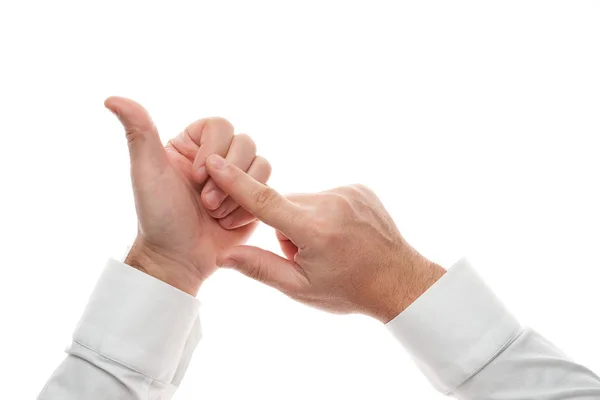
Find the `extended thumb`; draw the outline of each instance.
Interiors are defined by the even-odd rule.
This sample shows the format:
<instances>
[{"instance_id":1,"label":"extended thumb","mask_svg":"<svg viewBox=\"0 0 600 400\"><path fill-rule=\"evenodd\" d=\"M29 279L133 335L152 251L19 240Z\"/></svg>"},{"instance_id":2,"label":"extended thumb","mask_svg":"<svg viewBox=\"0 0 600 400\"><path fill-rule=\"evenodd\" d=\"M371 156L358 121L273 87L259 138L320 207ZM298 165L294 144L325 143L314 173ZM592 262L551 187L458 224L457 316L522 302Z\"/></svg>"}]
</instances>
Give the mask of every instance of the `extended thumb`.
<instances>
[{"instance_id":1,"label":"extended thumb","mask_svg":"<svg viewBox=\"0 0 600 400\"><path fill-rule=\"evenodd\" d=\"M129 149L132 166L133 169L139 164L149 166L163 163L166 159L166 155L156 128L149 114L141 105L130 99L119 97L110 97L105 100L105 106L119 119L125 130Z\"/></svg>"}]
</instances>

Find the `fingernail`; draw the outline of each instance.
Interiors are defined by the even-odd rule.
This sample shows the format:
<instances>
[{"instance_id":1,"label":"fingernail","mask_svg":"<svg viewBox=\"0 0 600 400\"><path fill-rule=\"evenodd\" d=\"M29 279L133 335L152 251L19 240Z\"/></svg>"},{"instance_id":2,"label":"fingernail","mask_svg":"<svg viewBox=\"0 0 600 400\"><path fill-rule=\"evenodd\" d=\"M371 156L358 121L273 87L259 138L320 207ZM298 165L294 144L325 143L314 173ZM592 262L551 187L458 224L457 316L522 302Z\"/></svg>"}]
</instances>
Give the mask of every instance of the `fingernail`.
<instances>
[{"instance_id":1,"label":"fingernail","mask_svg":"<svg viewBox=\"0 0 600 400\"><path fill-rule=\"evenodd\" d=\"M225 159L219 155L218 154L214 154L209 157L207 161L213 168L218 169L222 169L226 167L227 163Z\"/></svg>"},{"instance_id":2,"label":"fingernail","mask_svg":"<svg viewBox=\"0 0 600 400\"><path fill-rule=\"evenodd\" d=\"M232 259L228 259L224 261L220 267L223 268L234 268L238 265L237 261L236 261Z\"/></svg>"},{"instance_id":3,"label":"fingernail","mask_svg":"<svg viewBox=\"0 0 600 400\"><path fill-rule=\"evenodd\" d=\"M229 215L226 217L219 220L221 226L226 229L231 229L234 221L231 215Z\"/></svg>"},{"instance_id":4,"label":"fingernail","mask_svg":"<svg viewBox=\"0 0 600 400\"><path fill-rule=\"evenodd\" d=\"M220 219L225 217L229 211L228 207L222 207L222 204L221 204L218 209L212 210L214 211L212 215L215 219L216 218Z\"/></svg>"},{"instance_id":5,"label":"fingernail","mask_svg":"<svg viewBox=\"0 0 600 400\"><path fill-rule=\"evenodd\" d=\"M197 169L197 175L201 177L204 177L206 174L206 168L204 164Z\"/></svg>"},{"instance_id":6,"label":"fingernail","mask_svg":"<svg viewBox=\"0 0 600 400\"><path fill-rule=\"evenodd\" d=\"M214 189L209 191L209 192L205 194L205 200L206 204L209 209L213 210L219 207L224 197L224 193L217 189Z\"/></svg>"}]
</instances>

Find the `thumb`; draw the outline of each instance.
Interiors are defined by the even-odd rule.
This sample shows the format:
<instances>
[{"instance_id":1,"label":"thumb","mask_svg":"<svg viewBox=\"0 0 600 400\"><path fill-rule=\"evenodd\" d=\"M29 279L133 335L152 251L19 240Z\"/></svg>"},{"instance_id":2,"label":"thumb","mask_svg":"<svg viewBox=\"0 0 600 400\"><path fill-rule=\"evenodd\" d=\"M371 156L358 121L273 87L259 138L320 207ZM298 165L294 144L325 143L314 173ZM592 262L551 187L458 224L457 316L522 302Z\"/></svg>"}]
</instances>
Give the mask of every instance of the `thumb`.
<instances>
[{"instance_id":1,"label":"thumb","mask_svg":"<svg viewBox=\"0 0 600 400\"><path fill-rule=\"evenodd\" d=\"M287 260L272 252L253 246L246 246L242 245L233 247L222 264L221 268L231 268L236 270L251 278L266 284L286 293L292 293L309 284L308 280L298 265L292 260Z\"/></svg>"},{"instance_id":2,"label":"thumb","mask_svg":"<svg viewBox=\"0 0 600 400\"><path fill-rule=\"evenodd\" d=\"M136 172L147 171L150 169L160 169L166 163L166 154L163 146L160 140L156 127L147 111L139 104L132 100L120 97L109 97L104 102L105 106L119 119L125 130L127 140L128 144L133 176L137 175Z\"/></svg>"}]
</instances>

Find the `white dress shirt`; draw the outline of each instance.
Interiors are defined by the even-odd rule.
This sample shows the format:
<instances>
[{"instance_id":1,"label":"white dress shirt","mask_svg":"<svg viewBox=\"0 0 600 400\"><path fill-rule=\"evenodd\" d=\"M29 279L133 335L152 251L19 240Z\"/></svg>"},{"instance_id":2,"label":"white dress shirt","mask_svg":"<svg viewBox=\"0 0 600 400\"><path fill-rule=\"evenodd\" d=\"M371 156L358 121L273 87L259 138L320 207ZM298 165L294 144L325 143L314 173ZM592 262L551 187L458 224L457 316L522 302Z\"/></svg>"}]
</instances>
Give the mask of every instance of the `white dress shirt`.
<instances>
[{"instance_id":1,"label":"white dress shirt","mask_svg":"<svg viewBox=\"0 0 600 400\"><path fill-rule=\"evenodd\" d=\"M520 325L478 276L465 258L452 266L445 275L403 312L387 324L390 331L407 349L418 366L437 390L460 399L537 400L600 399L600 378L591 371L573 361L537 333ZM73 335L73 342L67 350L68 356L52 375L38 398L42 400L115 400L169 400L183 377L200 336L197 299L116 260L109 260Z\"/></svg>"}]
</instances>

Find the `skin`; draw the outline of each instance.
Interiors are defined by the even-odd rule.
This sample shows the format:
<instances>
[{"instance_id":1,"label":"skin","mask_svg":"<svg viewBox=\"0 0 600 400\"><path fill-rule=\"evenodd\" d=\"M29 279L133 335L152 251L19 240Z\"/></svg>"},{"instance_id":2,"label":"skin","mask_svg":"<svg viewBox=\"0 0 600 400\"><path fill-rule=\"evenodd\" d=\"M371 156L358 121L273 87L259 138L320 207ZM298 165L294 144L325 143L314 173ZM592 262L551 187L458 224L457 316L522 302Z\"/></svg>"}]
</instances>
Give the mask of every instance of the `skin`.
<instances>
[{"instance_id":1,"label":"skin","mask_svg":"<svg viewBox=\"0 0 600 400\"><path fill-rule=\"evenodd\" d=\"M145 109L131 100L111 96L104 104L119 118L124 127L130 151L132 183L138 219L138 236L124 262L194 296L203 282L220 266L232 268L280 290L292 298L309 305L335 313L363 313L386 323L399 314L443 275L445 270L421 255L404 240L388 213L373 192L361 185L343 187L316 194L293 195L285 197L266 185L271 170L267 160L257 156L254 142L246 135L235 135L230 123L220 117L197 120L163 146L155 126ZM253 246L242 246L256 226L258 219L273 227L285 258Z\"/></svg>"},{"instance_id":2,"label":"skin","mask_svg":"<svg viewBox=\"0 0 600 400\"><path fill-rule=\"evenodd\" d=\"M230 249L222 266L235 269L252 278L278 289L292 298L309 305L335 313L363 313L386 323L398 315L445 273L443 268L425 258L406 242L397 229L392 219L374 193L366 187L359 185L338 188L318 194L282 196L273 189L259 182L215 153L207 159L208 172L218 186L245 209L275 229L284 257L256 247L236 246Z\"/></svg>"},{"instance_id":3,"label":"skin","mask_svg":"<svg viewBox=\"0 0 600 400\"><path fill-rule=\"evenodd\" d=\"M205 164L208 156L214 154L224 157L233 165L264 184L270 176L271 168L266 159L256 155L256 146L248 135L234 135L234 127L227 121L220 118L201 119L193 123L163 146L160 140L157 129L148 113L142 106L131 100L119 97L109 97L104 105L117 116L125 130L130 155L132 183L138 220L138 232L137 237L125 262L195 297L203 281L214 272L228 249L245 242L257 225L256 218L218 188L213 180L209 178Z\"/></svg>"}]
</instances>

